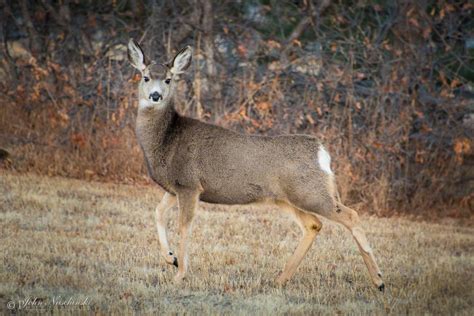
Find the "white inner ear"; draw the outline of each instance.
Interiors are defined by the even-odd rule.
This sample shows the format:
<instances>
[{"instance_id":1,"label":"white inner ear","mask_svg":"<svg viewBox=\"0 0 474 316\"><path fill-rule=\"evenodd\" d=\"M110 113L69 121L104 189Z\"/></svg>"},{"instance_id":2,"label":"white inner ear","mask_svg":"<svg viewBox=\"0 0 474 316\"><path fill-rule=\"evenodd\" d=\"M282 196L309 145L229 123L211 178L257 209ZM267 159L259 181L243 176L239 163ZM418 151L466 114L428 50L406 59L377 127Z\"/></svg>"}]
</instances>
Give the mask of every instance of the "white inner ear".
<instances>
[{"instance_id":1,"label":"white inner ear","mask_svg":"<svg viewBox=\"0 0 474 316\"><path fill-rule=\"evenodd\" d=\"M192 49L188 48L178 55L174 60L173 66L170 71L174 74L182 74L190 64L192 56Z\"/></svg>"},{"instance_id":2,"label":"white inner ear","mask_svg":"<svg viewBox=\"0 0 474 316\"><path fill-rule=\"evenodd\" d=\"M139 70L142 71L146 68L144 64L144 57L141 51L138 47L137 48L131 40L128 45L129 52L133 66Z\"/></svg>"}]
</instances>

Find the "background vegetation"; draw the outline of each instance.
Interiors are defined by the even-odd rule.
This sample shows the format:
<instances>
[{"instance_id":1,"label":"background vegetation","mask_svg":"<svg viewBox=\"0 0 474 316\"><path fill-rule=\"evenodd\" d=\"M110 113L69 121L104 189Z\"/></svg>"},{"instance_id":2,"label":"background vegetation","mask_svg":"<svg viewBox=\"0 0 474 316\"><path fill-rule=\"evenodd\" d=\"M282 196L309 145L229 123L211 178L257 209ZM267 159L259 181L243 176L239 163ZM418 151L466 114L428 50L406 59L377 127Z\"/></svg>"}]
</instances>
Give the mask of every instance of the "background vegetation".
<instances>
[{"instance_id":1,"label":"background vegetation","mask_svg":"<svg viewBox=\"0 0 474 316\"><path fill-rule=\"evenodd\" d=\"M3 0L1 4L2 42L0 69L0 163L3 168L79 178L134 182L147 182L141 153L134 137L134 121L137 105L136 86L139 76L126 61L126 43L131 36L140 42L151 59L166 61L182 46L188 44L195 48L193 68L180 84L178 109L181 113L244 132L259 134L301 133L317 135L327 143L333 155L343 198L360 209L379 214L406 212L418 215L471 217L473 208L474 162L472 138L474 126L474 38L472 13L474 6L468 1L369 1L183 0L172 1L128 0L90 1L68 0L15 1Z\"/></svg>"}]
</instances>

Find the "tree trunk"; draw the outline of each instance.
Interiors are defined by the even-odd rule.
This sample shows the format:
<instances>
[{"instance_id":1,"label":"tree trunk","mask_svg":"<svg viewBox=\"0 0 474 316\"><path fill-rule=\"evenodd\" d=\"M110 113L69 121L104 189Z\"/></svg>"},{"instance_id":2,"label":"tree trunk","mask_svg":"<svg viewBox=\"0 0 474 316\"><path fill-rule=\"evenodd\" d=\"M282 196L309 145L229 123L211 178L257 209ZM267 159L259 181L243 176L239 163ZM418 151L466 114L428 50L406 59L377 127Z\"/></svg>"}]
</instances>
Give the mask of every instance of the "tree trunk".
<instances>
[{"instance_id":1,"label":"tree trunk","mask_svg":"<svg viewBox=\"0 0 474 316\"><path fill-rule=\"evenodd\" d=\"M23 0L21 1L20 2L20 6L23 18L25 22L26 29L29 36L30 42L30 48L34 56L37 57L40 52L41 48L40 36L39 35L35 28L30 16L27 3L27 0Z\"/></svg>"},{"instance_id":2,"label":"tree trunk","mask_svg":"<svg viewBox=\"0 0 474 316\"><path fill-rule=\"evenodd\" d=\"M215 57L214 44L213 27L214 19L211 0L200 0L200 4L202 7L203 14L201 24L203 32L202 38L203 44L203 51L205 56L206 72L208 88L208 92L205 101L210 104L213 110L214 118L223 114L222 95L221 86L216 65Z\"/></svg>"}]
</instances>

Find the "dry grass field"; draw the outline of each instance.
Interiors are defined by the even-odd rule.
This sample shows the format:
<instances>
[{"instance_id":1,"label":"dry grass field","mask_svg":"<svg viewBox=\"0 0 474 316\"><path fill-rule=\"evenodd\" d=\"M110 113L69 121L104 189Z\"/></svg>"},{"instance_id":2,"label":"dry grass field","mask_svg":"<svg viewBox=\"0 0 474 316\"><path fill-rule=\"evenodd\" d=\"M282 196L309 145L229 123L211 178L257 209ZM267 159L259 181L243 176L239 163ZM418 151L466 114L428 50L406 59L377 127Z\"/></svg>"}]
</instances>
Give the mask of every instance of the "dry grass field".
<instances>
[{"instance_id":1,"label":"dry grass field","mask_svg":"<svg viewBox=\"0 0 474 316\"><path fill-rule=\"evenodd\" d=\"M0 300L3 312L8 313L11 307L38 311L51 310L80 312L118 313L129 312L152 313L271 314L275 313L308 314L474 314L474 228L449 224L413 222L405 219L363 217L364 226L386 280L386 292L381 293L372 287L365 266L349 233L340 226L324 221L322 231L294 277L284 288L275 287L274 280L295 248L300 234L297 225L276 210L202 205L194 224L190 247L191 275L179 286L171 282L176 268L166 265L159 256L157 236L152 211L162 196L160 190L152 186L138 186L95 183L66 179L4 173L0 175L0 213L1 239ZM176 212L170 212L169 240L176 246ZM54 305L53 301L70 299L77 302L86 300L85 306L70 304Z\"/></svg>"}]
</instances>

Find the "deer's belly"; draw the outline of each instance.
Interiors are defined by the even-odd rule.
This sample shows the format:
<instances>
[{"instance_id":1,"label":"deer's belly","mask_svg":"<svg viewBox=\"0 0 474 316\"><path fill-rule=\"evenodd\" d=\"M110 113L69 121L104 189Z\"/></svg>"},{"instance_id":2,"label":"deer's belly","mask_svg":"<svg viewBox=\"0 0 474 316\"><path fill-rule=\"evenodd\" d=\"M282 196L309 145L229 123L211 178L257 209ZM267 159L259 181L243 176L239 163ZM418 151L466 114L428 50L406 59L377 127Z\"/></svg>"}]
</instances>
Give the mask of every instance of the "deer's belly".
<instances>
[{"instance_id":1,"label":"deer's belly","mask_svg":"<svg viewBox=\"0 0 474 316\"><path fill-rule=\"evenodd\" d=\"M200 200L205 202L217 204L225 204L229 205L242 204L251 204L260 202L266 199L271 198L272 194L269 193L265 188L258 184L252 183L246 183L244 184L227 186L227 185L222 186L213 188L214 187L208 187L204 189L200 196Z\"/></svg>"}]
</instances>

